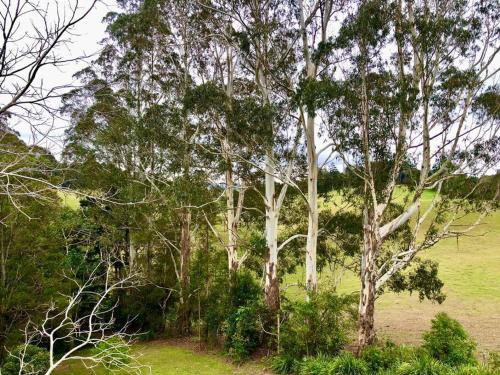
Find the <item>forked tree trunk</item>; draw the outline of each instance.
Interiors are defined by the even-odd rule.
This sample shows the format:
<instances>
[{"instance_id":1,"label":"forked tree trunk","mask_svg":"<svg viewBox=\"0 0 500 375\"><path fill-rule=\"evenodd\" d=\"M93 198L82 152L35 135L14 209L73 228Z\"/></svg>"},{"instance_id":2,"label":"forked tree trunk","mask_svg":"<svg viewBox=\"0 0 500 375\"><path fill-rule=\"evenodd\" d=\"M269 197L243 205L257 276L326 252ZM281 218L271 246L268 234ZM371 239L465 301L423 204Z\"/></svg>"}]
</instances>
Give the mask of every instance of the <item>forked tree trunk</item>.
<instances>
[{"instance_id":1,"label":"forked tree trunk","mask_svg":"<svg viewBox=\"0 0 500 375\"><path fill-rule=\"evenodd\" d=\"M183 209L181 216L181 228L180 251L181 251L180 258L180 306L179 325L178 327L181 334L188 334L190 331L190 316L189 295L190 283L189 268L191 249L190 233L191 213L188 209Z\"/></svg>"},{"instance_id":2,"label":"forked tree trunk","mask_svg":"<svg viewBox=\"0 0 500 375\"><path fill-rule=\"evenodd\" d=\"M266 305L270 311L277 311L280 307L280 300L279 283L277 270L278 266L278 247L277 243L278 235L278 230L279 208L277 204L275 187L274 164L272 157L269 153L266 156L265 174L266 222L266 244L268 252L265 268L265 299Z\"/></svg>"},{"instance_id":3,"label":"forked tree trunk","mask_svg":"<svg viewBox=\"0 0 500 375\"><path fill-rule=\"evenodd\" d=\"M361 286L359 306L358 339L359 350L374 343L376 335L374 323L374 319L376 292L376 285L377 277L375 260L379 249L379 243L374 226L374 219L370 220L370 216L365 208L363 223L363 249L361 269Z\"/></svg>"}]
</instances>

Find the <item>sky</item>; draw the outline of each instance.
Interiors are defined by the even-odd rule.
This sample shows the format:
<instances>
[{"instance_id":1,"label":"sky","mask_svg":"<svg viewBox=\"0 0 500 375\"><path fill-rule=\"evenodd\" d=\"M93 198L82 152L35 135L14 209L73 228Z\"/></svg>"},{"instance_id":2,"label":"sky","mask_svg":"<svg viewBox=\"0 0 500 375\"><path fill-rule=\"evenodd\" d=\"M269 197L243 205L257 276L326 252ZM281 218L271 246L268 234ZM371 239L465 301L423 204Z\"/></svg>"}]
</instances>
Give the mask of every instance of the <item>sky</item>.
<instances>
[{"instance_id":1,"label":"sky","mask_svg":"<svg viewBox=\"0 0 500 375\"><path fill-rule=\"evenodd\" d=\"M71 84L76 86L80 83L72 77L74 74L83 68L91 61L95 58L102 47L100 43L106 35L106 24L102 21L108 12L118 10L116 0L102 0L96 4L86 18L73 29L71 36L71 43L67 44L64 49L58 51L62 56L72 58L83 56L87 56L86 60L76 64L72 62L56 68L49 66L45 67L40 71L39 80L45 82L47 86L54 86ZM57 118L51 124L50 137L44 137L41 141L39 136L33 134L32 127L19 121L14 127L21 135L25 141L31 144L35 143L50 150L54 155L59 156L64 144L64 130L68 128L68 119L62 118ZM39 0L42 5L54 6L54 4L60 4L61 10L66 4L70 4L74 1L80 1L83 10L92 0L63 0L58 3L53 0ZM317 141L319 150L326 144L326 140L318 137ZM60 108L60 101L57 100L52 105L53 108ZM495 70L500 63L499 59L492 65ZM322 159L328 155L324 154L321 158ZM341 170L343 166L337 165ZM23 27L29 27L28 23ZM53 15L55 12L48 12Z\"/></svg>"},{"instance_id":2,"label":"sky","mask_svg":"<svg viewBox=\"0 0 500 375\"><path fill-rule=\"evenodd\" d=\"M53 87L61 85L78 85L79 83L73 76L77 72L86 66L88 62L92 61L96 56L102 47L100 43L106 35L106 24L102 21L108 12L118 10L118 8L115 0L105 0L96 4L84 20L75 26L71 34L71 42L58 49L58 54L67 58L74 58L86 56L84 60L78 63L72 62L58 67L48 66L42 68L39 73L38 78L38 82L44 82L45 87ZM68 120L63 118L51 119L51 130L46 132L51 135L48 137L42 137L33 132L33 129L21 120L11 125L19 132L24 140L30 144L36 143L38 145L48 149L58 157L63 147L64 130L68 127ZM55 0L43 0L39 2L43 5L53 6ZM60 100L56 99L49 105L53 108L60 108ZM89 0L80 1L82 9L91 1ZM59 9L65 9L61 5ZM54 15L53 11L48 13ZM40 22L35 19L33 22ZM39 133L46 133L43 130Z\"/></svg>"}]
</instances>

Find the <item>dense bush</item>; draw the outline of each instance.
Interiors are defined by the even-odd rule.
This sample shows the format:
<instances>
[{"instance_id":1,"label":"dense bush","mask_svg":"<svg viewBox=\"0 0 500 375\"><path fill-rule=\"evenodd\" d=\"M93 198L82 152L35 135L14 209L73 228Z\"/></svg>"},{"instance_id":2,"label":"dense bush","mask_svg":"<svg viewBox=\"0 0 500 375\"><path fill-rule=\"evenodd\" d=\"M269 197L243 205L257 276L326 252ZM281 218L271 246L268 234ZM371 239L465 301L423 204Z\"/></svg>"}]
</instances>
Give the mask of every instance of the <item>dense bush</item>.
<instances>
[{"instance_id":1,"label":"dense bush","mask_svg":"<svg viewBox=\"0 0 500 375\"><path fill-rule=\"evenodd\" d=\"M460 375L493 375L497 374L498 375L500 372L482 365L477 366L469 365L465 365L453 370L451 370L455 372L450 372L450 375L453 373L453 374Z\"/></svg>"},{"instance_id":2,"label":"dense bush","mask_svg":"<svg viewBox=\"0 0 500 375\"><path fill-rule=\"evenodd\" d=\"M384 347L374 346L369 346L364 349L361 354L361 358L367 363L367 367L371 374L376 373L383 370L387 370L393 367L400 361L401 357L397 346L388 344Z\"/></svg>"},{"instance_id":3,"label":"dense bush","mask_svg":"<svg viewBox=\"0 0 500 375\"><path fill-rule=\"evenodd\" d=\"M387 342L382 345L376 345L365 347L358 358L347 352L334 357L330 357L321 355L297 357L299 350L293 351L283 350L281 354L272 360L271 367L275 372L282 374L313 375L431 375L493 375L500 374L498 370L498 355L490 354L488 366L478 365L473 356L474 344L459 323L444 314L438 314L432 322L432 327L430 331L424 334L424 346L418 347L403 345L397 345L391 342Z\"/></svg>"},{"instance_id":4,"label":"dense bush","mask_svg":"<svg viewBox=\"0 0 500 375\"><path fill-rule=\"evenodd\" d=\"M319 355L319 356L307 358L298 366L298 375L330 375L333 362L333 359L325 356Z\"/></svg>"},{"instance_id":5,"label":"dense bush","mask_svg":"<svg viewBox=\"0 0 500 375\"><path fill-rule=\"evenodd\" d=\"M261 330L259 320L259 312L260 308L258 304L248 304L250 305L241 306L232 314L227 318L224 325L225 349L230 357L239 363L245 359L261 345Z\"/></svg>"},{"instance_id":6,"label":"dense bush","mask_svg":"<svg viewBox=\"0 0 500 375\"><path fill-rule=\"evenodd\" d=\"M244 270L239 271L230 282L227 264L227 252L217 251L197 251L191 266L191 281L192 293L198 298L194 298L192 317L196 319L204 341L218 342L224 335L229 317L234 316L240 307L247 306L260 300L262 293L261 289L251 272Z\"/></svg>"},{"instance_id":7,"label":"dense bush","mask_svg":"<svg viewBox=\"0 0 500 375\"><path fill-rule=\"evenodd\" d=\"M354 300L352 296L341 296L330 293L320 293L307 302L297 302L284 307L285 319L280 328L280 350L295 358L299 359L305 356L313 356L323 352L329 355L338 354L348 340L348 335L354 325Z\"/></svg>"},{"instance_id":8,"label":"dense bush","mask_svg":"<svg viewBox=\"0 0 500 375\"><path fill-rule=\"evenodd\" d=\"M214 281L210 286L204 299L200 304L203 308L199 313L203 320L198 323L202 325L205 339L216 339L223 338L225 352L238 362L243 360L262 344L262 317L266 314L261 302L261 290L253 275L247 271L241 271L234 276L228 288L227 272L221 271L212 276Z\"/></svg>"},{"instance_id":9,"label":"dense bush","mask_svg":"<svg viewBox=\"0 0 500 375\"><path fill-rule=\"evenodd\" d=\"M14 349L6 360L0 372L3 375L18 375L22 374L37 375L42 375L49 369L50 365L49 353L46 349L33 345L20 345ZM19 360L22 356L24 365L22 373L20 370L20 360Z\"/></svg>"},{"instance_id":10,"label":"dense bush","mask_svg":"<svg viewBox=\"0 0 500 375\"><path fill-rule=\"evenodd\" d=\"M367 375L373 372L369 372L367 364L361 359L354 357L354 355L350 353L343 353L337 357L331 357L320 355L313 357L309 357L303 360L298 367L298 371L295 372L299 375Z\"/></svg>"},{"instance_id":11,"label":"dense bush","mask_svg":"<svg viewBox=\"0 0 500 375\"><path fill-rule=\"evenodd\" d=\"M423 335L424 343L423 347L427 350L432 357L448 365L455 366L470 364L476 364L477 362L474 356L475 344L460 324L456 320L452 319L445 313L439 313L432 321L432 325L431 330Z\"/></svg>"},{"instance_id":12,"label":"dense bush","mask_svg":"<svg viewBox=\"0 0 500 375\"><path fill-rule=\"evenodd\" d=\"M451 375L449 367L435 359L428 356L422 356L414 359L413 361L404 363L397 368L396 374L399 375Z\"/></svg>"},{"instance_id":13,"label":"dense bush","mask_svg":"<svg viewBox=\"0 0 500 375\"><path fill-rule=\"evenodd\" d=\"M367 375L369 374L367 365L363 360L356 358L350 353L344 353L336 358L331 367L329 375Z\"/></svg>"},{"instance_id":14,"label":"dense bush","mask_svg":"<svg viewBox=\"0 0 500 375\"><path fill-rule=\"evenodd\" d=\"M296 372L301 364L301 362L296 358L287 354L283 353L284 354L277 355L271 358L270 367L273 371L279 374L292 374Z\"/></svg>"}]
</instances>

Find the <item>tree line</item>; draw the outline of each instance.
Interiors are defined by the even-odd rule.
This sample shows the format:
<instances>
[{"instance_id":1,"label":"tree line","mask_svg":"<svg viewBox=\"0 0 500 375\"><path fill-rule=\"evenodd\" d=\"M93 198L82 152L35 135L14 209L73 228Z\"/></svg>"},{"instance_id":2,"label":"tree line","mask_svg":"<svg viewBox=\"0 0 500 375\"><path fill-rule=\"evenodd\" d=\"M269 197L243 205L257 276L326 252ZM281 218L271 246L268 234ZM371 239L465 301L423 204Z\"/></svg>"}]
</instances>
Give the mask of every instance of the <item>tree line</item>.
<instances>
[{"instance_id":1,"label":"tree line","mask_svg":"<svg viewBox=\"0 0 500 375\"><path fill-rule=\"evenodd\" d=\"M51 301L59 290L73 290L56 275L61 266L79 280L90 277L103 259L112 259L113 278L141 275L139 289L113 292L122 324L135 315L132 325L143 332L191 334L204 313L207 333L211 330L209 314L217 315L217 303L238 305L241 298L262 296L271 330L283 307L285 275L303 268L306 303L317 303L319 271L326 268L347 269L359 275L360 287L357 305L358 347L375 343L375 299L386 290L418 292L421 299L444 300L436 263L418 256L443 239L466 235L497 207L500 192L496 172L499 157L498 14L495 2L439 1L247 0L221 1L120 0L120 11L106 15L107 33L98 56L75 76L82 84L59 95L62 105L56 113L69 119L62 156L55 159L50 150L24 142L15 129L13 119L27 120L32 129L42 111L55 115L47 103L53 92L32 86L39 67L58 64L54 50L60 37L88 13L74 17L53 33L48 33L36 56L10 50L9 22L15 26L14 8L5 10L0 99L8 99L0 109L1 139L1 330L1 345L17 341L16 329L42 310L28 290L41 290L41 303ZM78 197L78 207L61 206L60 197ZM24 87L15 77L31 58ZM86 301L81 312L92 304Z\"/></svg>"}]
</instances>

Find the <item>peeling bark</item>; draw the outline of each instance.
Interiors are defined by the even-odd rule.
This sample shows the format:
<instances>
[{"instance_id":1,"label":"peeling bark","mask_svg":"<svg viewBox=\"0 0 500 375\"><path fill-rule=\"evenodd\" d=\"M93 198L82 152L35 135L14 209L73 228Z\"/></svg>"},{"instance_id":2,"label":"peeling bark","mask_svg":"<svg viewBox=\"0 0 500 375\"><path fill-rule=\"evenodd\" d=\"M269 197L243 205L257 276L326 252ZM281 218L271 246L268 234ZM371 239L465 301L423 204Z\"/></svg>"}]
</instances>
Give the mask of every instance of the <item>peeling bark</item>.
<instances>
[{"instance_id":1,"label":"peeling bark","mask_svg":"<svg viewBox=\"0 0 500 375\"><path fill-rule=\"evenodd\" d=\"M358 344L360 349L366 346L374 343L376 335L374 323L374 317L376 293L377 272L376 267L376 258L379 252L380 242L376 231L377 229L372 225L376 221L372 214L370 214L368 209L365 209L363 220L363 249L361 269L361 286L359 306L358 327Z\"/></svg>"}]
</instances>

